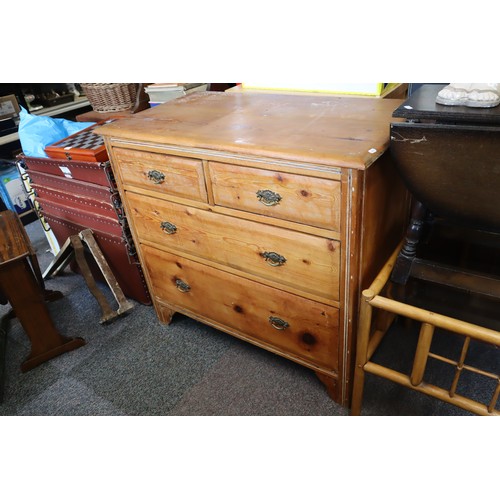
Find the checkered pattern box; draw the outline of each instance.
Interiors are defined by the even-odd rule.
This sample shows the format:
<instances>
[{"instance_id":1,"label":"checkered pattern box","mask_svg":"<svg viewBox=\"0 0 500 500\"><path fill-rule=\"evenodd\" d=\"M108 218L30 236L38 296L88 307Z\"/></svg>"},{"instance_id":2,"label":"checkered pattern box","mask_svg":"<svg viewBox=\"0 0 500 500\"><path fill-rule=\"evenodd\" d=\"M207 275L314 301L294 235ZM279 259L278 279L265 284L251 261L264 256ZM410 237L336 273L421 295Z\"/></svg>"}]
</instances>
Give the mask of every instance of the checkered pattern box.
<instances>
[{"instance_id":1,"label":"checkered pattern box","mask_svg":"<svg viewBox=\"0 0 500 500\"><path fill-rule=\"evenodd\" d=\"M95 129L107 122L103 121L82 130L44 148L45 152L50 158L59 159L63 159L80 161L101 162L108 160L108 155L102 137L94 133Z\"/></svg>"}]
</instances>

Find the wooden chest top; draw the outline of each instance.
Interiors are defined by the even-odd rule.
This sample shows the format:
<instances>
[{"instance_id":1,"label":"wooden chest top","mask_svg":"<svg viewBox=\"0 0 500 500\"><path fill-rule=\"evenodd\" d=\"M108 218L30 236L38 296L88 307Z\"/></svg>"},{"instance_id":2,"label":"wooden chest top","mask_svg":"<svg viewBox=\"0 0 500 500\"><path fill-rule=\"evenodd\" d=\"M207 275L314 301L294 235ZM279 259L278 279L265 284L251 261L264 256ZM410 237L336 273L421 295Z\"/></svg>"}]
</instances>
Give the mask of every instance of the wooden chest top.
<instances>
[{"instance_id":1,"label":"wooden chest top","mask_svg":"<svg viewBox=\"0 0 500 500\"><path fill-rule=\"evenodd\" d=\"M404 101L396 99L358 98L354 97L241 94L213 92L200 92L191 94L141 112L129 119L122 119L98 128L96 132L102 135L120 139L168 144L182 147L222 151L238 155L262 156L284 160L319 164L327 166L365 169L375 161L389 146L389 128L393 111Z\"/></svg>"}]
</instances>

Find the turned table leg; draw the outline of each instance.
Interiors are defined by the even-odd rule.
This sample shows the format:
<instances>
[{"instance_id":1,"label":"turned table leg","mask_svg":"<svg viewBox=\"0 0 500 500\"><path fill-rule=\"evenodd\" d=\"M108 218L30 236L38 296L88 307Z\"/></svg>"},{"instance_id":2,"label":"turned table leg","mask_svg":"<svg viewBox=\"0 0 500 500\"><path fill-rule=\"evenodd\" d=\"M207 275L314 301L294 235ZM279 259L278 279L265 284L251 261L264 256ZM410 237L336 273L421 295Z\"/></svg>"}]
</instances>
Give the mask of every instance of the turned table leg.
<instances>
[{"instance_id":1,"label":"turned table leg","mask_svg":"<svg viewBox=\"0 0 500 500\"><path fill-rule=\"evenodd\" d=\"M418 244L422 235L423 230L425 226L425 218L428 210L419 201L415 201L413 207L410 221L402 247L395 263L391 278L396 283L405 285L410 275L412 263L416 256Z\"/></svg>"}]
</instances>

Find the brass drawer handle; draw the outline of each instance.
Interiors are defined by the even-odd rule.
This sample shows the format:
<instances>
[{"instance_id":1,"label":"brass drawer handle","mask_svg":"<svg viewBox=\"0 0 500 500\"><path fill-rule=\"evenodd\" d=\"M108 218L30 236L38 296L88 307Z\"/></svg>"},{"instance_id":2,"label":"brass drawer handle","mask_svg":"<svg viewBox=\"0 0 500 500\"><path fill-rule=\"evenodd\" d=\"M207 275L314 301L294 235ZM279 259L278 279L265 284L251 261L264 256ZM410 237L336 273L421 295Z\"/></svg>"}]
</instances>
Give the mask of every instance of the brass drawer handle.
<instances>
[{"instance_id":1,"label":"brass drawer handle","mask_svg":"<svg viewBox=\"0 0 500 500\"><path fill-rule=\"evenodd\" d=\"M191 288L187 283L179 279L176 279L175 284L178 290L184 293L189 292Z\"/></svg>"},{"instance_id":2,"label":"brass drawer handle","mask_svg":"<svg viewBox=\"0 0 500 500\"><path fill-rule=\"evenodd\" d=\"M164 222L161 222L160 226L163 232L164 232L167 234L175 234L177 230L177 228L174 224L167 221L162 221Z\"/></svg>"},{"instance_id":3,"label":"brass drawer handle","mask_svg":"<svg viewBox=\"0 0 500 500\"><path fill-rule=\"evenodd\" d=\"M157 170L151 170L147 172L147 176L149 180L153 182L155 184L159 184L163 183L165 179L165 175L161 172Z\"/></svg>"},{"instance_id":4,"label":"brass drawer handle","mask_svg":"<svg viewBox=\"0 0 500 500\"><path fill-rule=\"evenodd\" d=\"M271 316L270 315L269 320L269 321L274 328L278 330L284 330L289 327L289 323L282 319L277 317Z\"/></svg>"},{"instance_id":5,"label":"brass drawer handle","mask_svg":"<svg viewBox=\"0 0 500 500\"><path fill-rule=\"evenodd\" d=\"M273 192L269 190L259 190L256 194L258 200L263 204L267 206L272 206L276 205L281 201L282 197L277 193Z\"/></svg>"},{"instance_id":6,"label":"brass drawer handle","mask_svg":"<svg viewBox=\"0 0 500 500\"><path fill-rule=\"evenodd\" d=\"M269 265L275 267L284 265L286 262L286 258L283 256L275 252L264 252L260 254L265 260Z\"/></svg>"}]
</instances>

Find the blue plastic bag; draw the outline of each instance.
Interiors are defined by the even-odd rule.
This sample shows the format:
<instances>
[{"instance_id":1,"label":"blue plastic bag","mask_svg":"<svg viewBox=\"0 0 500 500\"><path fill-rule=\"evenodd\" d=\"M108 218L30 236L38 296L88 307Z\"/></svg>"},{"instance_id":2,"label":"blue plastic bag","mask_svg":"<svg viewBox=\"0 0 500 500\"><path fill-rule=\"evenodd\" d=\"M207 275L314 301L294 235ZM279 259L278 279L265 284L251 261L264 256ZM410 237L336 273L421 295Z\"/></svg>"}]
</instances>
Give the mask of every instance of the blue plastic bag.
<instances>
[{"instance_id":1,"label":"blue plastic bag","mask_svg":"<svg viewBox=\"0 0 500 500\"><path fill-rule=\"evenodd\" d=\"M32 157L48 157L44 150L45 147L95 124L95 122L75 122L61 118L53 118L45 116L40 116L31 114L21 107L18 131L19 137L24 155Z\"/></svg>"}]
</instances>

